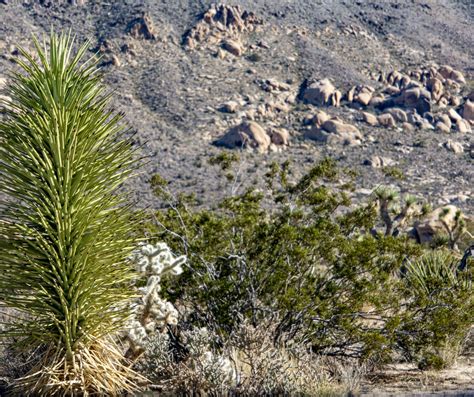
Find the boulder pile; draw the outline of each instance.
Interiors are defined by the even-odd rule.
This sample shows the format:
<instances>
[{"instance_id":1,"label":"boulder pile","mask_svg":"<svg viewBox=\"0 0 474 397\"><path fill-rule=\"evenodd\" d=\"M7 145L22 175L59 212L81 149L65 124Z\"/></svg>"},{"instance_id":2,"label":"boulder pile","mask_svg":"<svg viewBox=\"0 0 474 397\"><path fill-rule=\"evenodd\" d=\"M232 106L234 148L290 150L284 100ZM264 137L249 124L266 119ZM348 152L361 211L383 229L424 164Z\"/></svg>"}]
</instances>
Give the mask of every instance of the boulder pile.
<instances>
[{"instance_id":1,"label":"boulder pile","mask_svg":"<svg viewBox=\"0 0 474 397\"><path fill-rule=\"evenodd\" d=\"M325 143L332 144L341 144L353 146L362 144L363 137L359 130L354 126L345 122L338 117L332 117L324 112L320 111L307 121L310 125L310 127L305 133L306 138Z\"/></svg>"},{"instance_id":2,"label":"boulder pile","mask_svg":"<svg viewBox=\"0 0 474 397\"><path fill-rule=\"evenodd\" d=\"M262 19L258 18L254 13L244 10L238 5L233 6L221 4L219 5L213 5L208 11L204 13L200 21L190 30L185 39L184 43L188 48L193 49L200 45L207 45L218 44L224 49L236 56L244 54L245 48L241 41L241 34L247 32L253 32L257 27L263 23Z\"/></svg>"}]
</instances>

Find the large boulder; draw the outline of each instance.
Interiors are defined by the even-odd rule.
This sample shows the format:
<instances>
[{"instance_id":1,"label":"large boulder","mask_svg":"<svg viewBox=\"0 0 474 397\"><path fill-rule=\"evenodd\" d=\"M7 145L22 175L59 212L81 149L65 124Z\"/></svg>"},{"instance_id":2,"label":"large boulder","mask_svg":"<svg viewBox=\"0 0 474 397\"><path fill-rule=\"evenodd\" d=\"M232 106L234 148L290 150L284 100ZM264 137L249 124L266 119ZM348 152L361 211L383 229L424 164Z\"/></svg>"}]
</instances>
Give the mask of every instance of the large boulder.
<instances>
[{"instance_id":1,"label":"large boulder","mask_svg":"<svg viewBox=\"0 0 474 397\"><path fill-rule=\"evenodd\" d=\"M270 130L271 141L272 143L279 146L289 146L289 141L290 135L288 131L288 130L281 128L274 128Z\"/></svg>"},{"instance_id":2,"label":"large boulder","mask_svg":"<svg viewBox=\"0 0 474 397\"><path fill-rule=\"evenodd\" d=\"M341 94L329 80L330 79L324 79L311 83L304 91L303 96L303 100L308 103L315 105L331 105L338 106L340 100Z\"/></svg>"},{"instance_id":3,"label":"large boulder","mask_svg":"<svg viewBox=\"0 0 474 397\"><path fill-rule=\"evenodd\" d=\"M307 124L314 125L319 127L332 117L323 111L319 111L307 119Z\"/></svg>"},{"instance_id":4,"label":"large boulder","mask_svg":"<svg viewBox=\"0 0 474 397\"><path fill-rule=\"evenodd\" d=\"M471 132L471 128L469 123L468 121L463 119L460 119L456 121L456 127L457 131L464 134L465 133L469 133Z\"/></svg>"},{"instance_id":5,"label":"large boulder","mask_svg":"<svg viewBox=\"0 0 474 397\"><path fill-rule=\"evenodd\" d=\"M464 151L463 145L459 142L451 140L446 141L448 142L443 143L443 146L448 150L453 152L457 154L463 153Z\"/></svg>"},{"instance_id":6,"label":"large boulder","mask_svg":"<svg viewBox=\"0 0 474 397\"><path fill-rule=\"evenodd\" d=\"M349 124L347 124L340 120L336 118L335 118L328 120L322 124L322 127L325 131L338 134L339 133L349 132L353 133L360 134L359 130L354 126Z\"/></svg>"},{"instance_id":7,"label":"large boulder","mask_svg":"<svg viewBox=\"0 0 474 397\"><path fill-rule=\"evenodd\" d=\"M463 106L462 112L462 116L463 118L471 123L474 123L474 102L472 102L468 99Z\"/></svg>"},{"instance_id":8,"label":"large boulder","mask_svg":"<svg viewBox=\"0 0 474 397\"><path fill-rule=\"evenodd\" d=\"M245 51L245 49L243 45L240 41L236 40L232 40L228 39L229 40L224 40L222 43L222 48L229 52L230 53L236 56L241 56Z\"/></svg>"},{"instance_id":9,"label":"large boulder","mask_svg":"<svg viewBox=\"0 0 474 397\"><path fill-rule=\"evenodd\" d=\"M266 132L258 123L251 121L245 122L231 128L225 135L215 142L216 145L231 148L249 148L256 149L258 152L263 153L267 151L271 143L271 138Z\"/></svg>"},{"instance_id":10,"label":"large boulder","mask_svg":"<svg viewBox=\"0 0 474 397\"><path fill-rule=\"evenodd\" d=\"M453 73L453 69L451 66L447 65L444 65L439 68L438 73L445 79L446 79L450 78L452 71Z\"/></svg>"},{"instance_id":11,"label":"large boulder","mask_svg":"<svg viewBox=\"0 0 474 397\"><path fill-rule=\"evenodd\" d=\"M455 70L454 69L450 75L450 79L460 84L466 84L466 81L464 76L462 72Z\"/></svg>"}]
</instances>

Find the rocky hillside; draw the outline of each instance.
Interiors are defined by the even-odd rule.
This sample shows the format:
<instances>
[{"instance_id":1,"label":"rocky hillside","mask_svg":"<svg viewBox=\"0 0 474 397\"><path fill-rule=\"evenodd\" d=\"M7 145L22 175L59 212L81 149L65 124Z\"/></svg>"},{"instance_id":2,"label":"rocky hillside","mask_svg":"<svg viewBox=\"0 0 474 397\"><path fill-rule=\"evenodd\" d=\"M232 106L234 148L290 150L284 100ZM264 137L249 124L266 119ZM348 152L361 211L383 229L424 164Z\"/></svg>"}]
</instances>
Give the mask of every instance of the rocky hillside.
<instances>
[{"instance_id":1,"label":"rocky hillside","mask_svg":"<svg viewBox=\"0 0 474 397\"><path fill-rule=\"evenodd\" d=\"M358 172L359 188L354 194L359 198L368 195L374 186L381 184L426 197L435 205L451 203L472 213L474 131L474 17L470 2L441 0L356 1L258 0L236 1L215 5L206 0L126 0L114 2L79 0L65 2L0 0L0 76L6 77L18 53L17 44L31 48L31 34L41 35L54 30L70 29L81 40L88 38L92 41L90 50L101 53L106 82L115 93L115 106L124 113L149 159L142 175L129 187L140 206L156 205L148 181L155 172L170 180L172 191L196 192L204 204L220 193L221 184L216 167L209 164L209 158L228 148L240 152L239 174L242 186L261 183L266 163L291 159L302 170L328 154ZM1 79L0 84L8 84L8 79Z\"/></svg>"}]
</instances>

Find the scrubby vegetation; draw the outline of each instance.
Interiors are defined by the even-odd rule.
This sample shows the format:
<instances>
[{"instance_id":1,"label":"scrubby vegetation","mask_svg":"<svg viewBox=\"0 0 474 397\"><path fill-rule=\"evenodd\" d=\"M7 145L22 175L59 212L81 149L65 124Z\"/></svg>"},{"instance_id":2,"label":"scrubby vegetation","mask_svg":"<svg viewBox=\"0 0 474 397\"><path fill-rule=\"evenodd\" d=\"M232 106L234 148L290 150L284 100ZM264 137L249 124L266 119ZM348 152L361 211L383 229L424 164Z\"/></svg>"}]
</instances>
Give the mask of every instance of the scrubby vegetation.
<instances>
[{"instance_id":1,"label":"scrubby vegetation","mask_svg":"<svg viewBox=\"0 0 474 397\"><path fill-rule=\"evenodd\" d=\"M387 189L376 189L373 200L364 205L353 205L348 197L353 184L350 173L337 169L334 162L328 159L314 166L305 176L292 182L291 164L272 164L267 175L267 190L263 192L250 190L223 198L214 208L202 208L192 196L171 196L162 177L156 176L151 180L164 205L147 227L147 234L170 245L174 251L188 256L188 266L179 281L166 284L165 295L181 309L181 319L178 329L186 330L207 327L213 347L220 355L224 350L241 352L242 346L233 342L232 336L242 331L243 324L257 330L263 323L274 348L281 353L289 346L304 347L305 353L368 369L399 360L414 362L422 368L440 368L451 365L459 355L473 321L474 302L472 297L471 266L459 271L459 254L442 246L433 251L408 237L408 219L423 216L427 208L411 196L405 197L400 206L394 204L398 197ZM221 166L223 176L235 185L235 177L228 177L235 156L222 155L210 161ZM179 331L170 331L175 343L186 345ZM289 390L275 385L273 393ZM178 362L189 359L185 350Z\"/></svg>"},{"instance_id":2,"label":"scrubby vegetation","mask_svg":"<svg viewBox=\"0 0 474 397\"><path fill-rule=\"evenodd\" d=\"M72 57L73 43L69 37L52 35L49 52L36 42L39 61L23 51L22 74L15 74L11 90L12 101L0 128L0 187L9 197L0 207L0 284L2 305L10 309L11 319L2 326L2 335L10 338L4 354L24 354L32 364L19 373L11 370L14 391L31 395L112 394L136 390L139 385L170 394L297 395L339 395L356 390L363 375L387 363L404 360L425 368L439 369L451 365L459 355L473 322L472 259L467 254L462 261L456 248L466 228L461 213L456 213L454 226L445 224L449 237L432 247L421 245L409 236L410 222L425 215L427 207L409 195L400 200L394 191L379 187L367 203L353 203L350 198L355 176L328 158L316 164L303 177L295 178L290 162L271 164L265 177L266 189L239 191L239 175L231 172L238 156L224 152L211 160L230 188L217 203L199 204L195 196L170 194L166 180L157 174L150 180L163 205L143 222L136 222L124 197L116 191L133 170L136 162L120 116L107 109L109 96L104 93L92 59L81 64L88 42ZM148 242L139 244L137 236L145 236Z\"/></svg>"}]
</instances>

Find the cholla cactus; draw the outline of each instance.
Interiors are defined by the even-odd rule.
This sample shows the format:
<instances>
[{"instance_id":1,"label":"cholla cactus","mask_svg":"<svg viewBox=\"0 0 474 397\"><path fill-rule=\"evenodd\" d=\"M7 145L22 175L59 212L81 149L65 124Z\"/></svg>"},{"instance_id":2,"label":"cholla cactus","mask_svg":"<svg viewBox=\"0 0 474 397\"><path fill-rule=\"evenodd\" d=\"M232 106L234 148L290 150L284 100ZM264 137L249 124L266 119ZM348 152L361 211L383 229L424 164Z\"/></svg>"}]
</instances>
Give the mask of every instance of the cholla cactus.
<instances>
[{"instance_id":1,"label":"cholla cactus","mask_svg":"<svg viewBox=\"0 0 474 397\"><path fill-rule=\"evenodd\" d=\"M133 303L133 316L130 322L127 337L130 345L130 349L127 353L127 357L137 357L143 353L145 344L149 335L159 330L164 328L167 324L176 325L178 320L178 313L175 307L171 303L164 300L158 295L161 289L160 283L163 276L170 275L180 275L183 271L182 265L186 262L186 256L175 257L168 246L164 243L157 243L156 245L146 244L141 244L138 249L134 251L131 259L135 263L136 269L140 275L147 278L147 282L146 286L139 288L140 297L137 301Z\"/></svg>"},{"instance_id":2,"label":"cholla cactus","mask_svg":"<svg viewBox=\"0 0 474 397\"><path fill-rule=\"evenodd\" d=\"M200 377L207 380L207 382L213 382L220 385L233 386L238 382L238 376L235 367L229 357L225 355L216 353L211 349L210 342L212 337L207 328L203 327L189 331L185 333L185 342L190 354L190 368Z\"/></svg>"}]
</instances>

